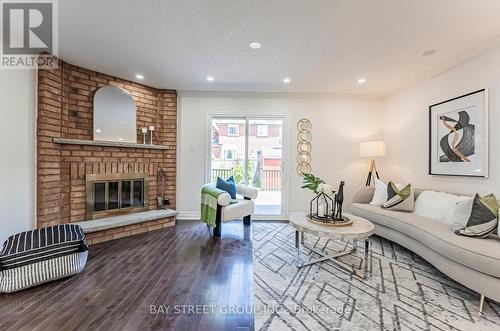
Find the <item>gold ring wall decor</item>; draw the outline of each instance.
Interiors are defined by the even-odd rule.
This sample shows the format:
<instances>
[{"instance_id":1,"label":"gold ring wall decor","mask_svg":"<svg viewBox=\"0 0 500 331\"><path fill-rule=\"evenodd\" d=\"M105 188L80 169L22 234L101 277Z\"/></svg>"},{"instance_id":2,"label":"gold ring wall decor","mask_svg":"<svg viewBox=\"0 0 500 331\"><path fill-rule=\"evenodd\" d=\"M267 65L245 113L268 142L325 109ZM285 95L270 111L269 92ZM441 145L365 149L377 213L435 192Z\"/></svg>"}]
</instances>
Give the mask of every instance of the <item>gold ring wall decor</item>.
<instances>
[{"instance_id":1,"label":"gold ring wall decor","mask_svg":"<svg viewBox=\"0 0 500 331\"><path fill-rule=\"evenodd\" d=\"M302 119L298 121L297 126L299 132L310 132L312 128L312 124L311 124L310 120L306 119Z\"/></svg>"},{"instance_id":2,"label":"gold ring wall decor","mask_svg":"<svg viewBox=\"0 0 500 331\"><path fill-rule=\"evenodd\" d=\"M312 147L311 143L312 137L311 128L312 130L312 124L310 120L306 119L300 119L297 124L297 131L298 129L297 138L298 141L297 146L297 172L299 175L310 174L311 172L311 153Z\"/></svg>"},{"instance_id":3,"label":"gold ring wall decor","mask_svg":"<svg viewBox=\"0 0 500 331\"><path fill-rule=\"evenodd\" d=\"M300 152L302 153L298 153L297 158L298 165L299 164L310 164L311 162L311 155L309 153L305 152Z\"/></svg>"}]
</instances>

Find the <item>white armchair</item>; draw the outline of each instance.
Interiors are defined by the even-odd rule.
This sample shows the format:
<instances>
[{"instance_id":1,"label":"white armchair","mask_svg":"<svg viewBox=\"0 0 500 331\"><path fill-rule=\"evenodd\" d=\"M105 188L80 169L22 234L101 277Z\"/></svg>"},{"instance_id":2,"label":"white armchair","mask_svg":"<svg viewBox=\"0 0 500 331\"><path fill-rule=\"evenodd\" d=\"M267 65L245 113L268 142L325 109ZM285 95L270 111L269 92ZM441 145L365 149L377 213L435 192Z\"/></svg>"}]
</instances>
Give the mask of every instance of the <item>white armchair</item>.
<instances>
[{"instance_id":1,"label":"white armchair","mask_svg":"<svg viewBox=\"0 0 500 331\"><path fill-rule=\"evenodd\" d=\"M258 195L258 190L252 187L240 184L236 184L236 191L238 196L238 202L231 204L231 198L229 193L223 193L219 195L217 205L218 203L217 209L216 226L213 231L213 235L216 237L221 237L221 229L222 223L242 218L244 225L250 225L251 220L251 216L254 212L254 201L251 199L256 199Z\"/></svg>"}]
</instances>

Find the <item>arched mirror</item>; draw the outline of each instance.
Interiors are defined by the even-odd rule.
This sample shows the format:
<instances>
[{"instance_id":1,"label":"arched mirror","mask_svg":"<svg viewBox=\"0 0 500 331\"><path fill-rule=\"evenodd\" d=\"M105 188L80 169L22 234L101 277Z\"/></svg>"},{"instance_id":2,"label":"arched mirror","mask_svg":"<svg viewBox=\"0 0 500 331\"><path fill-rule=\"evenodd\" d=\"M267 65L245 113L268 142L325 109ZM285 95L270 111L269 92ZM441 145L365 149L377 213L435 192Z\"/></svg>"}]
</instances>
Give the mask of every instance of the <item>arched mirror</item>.
<instances>
[{"instance_id":1,"label":"arched mirror","mask_svg":"<svg viewBox=\"0 0 500 331\"><path fill-rule=\"evenodd\" d=\"M94 98L94 112L93 116L94 130L94 140L103 141L111 141L137 143L136 114L136 105L132 96L124 89L113 86L105 86L96 91Z\"/></svg>"}]
</instances>

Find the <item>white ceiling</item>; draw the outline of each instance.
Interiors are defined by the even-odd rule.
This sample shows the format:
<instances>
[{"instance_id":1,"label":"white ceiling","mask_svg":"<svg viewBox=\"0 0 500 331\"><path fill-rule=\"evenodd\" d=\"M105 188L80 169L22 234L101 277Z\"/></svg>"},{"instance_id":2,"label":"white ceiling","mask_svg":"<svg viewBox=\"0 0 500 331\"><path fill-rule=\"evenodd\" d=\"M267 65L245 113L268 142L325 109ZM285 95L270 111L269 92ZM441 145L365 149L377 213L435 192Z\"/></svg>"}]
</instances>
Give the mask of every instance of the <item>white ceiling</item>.
<instances>
[{"instance_id":1,"label":"white ceiling","mask_svg":"<svg viewBox=\"0 0 500 331\"><path fill-rule=\"evenodd\" d=\"M144 83L156 87L182 90L325 93L350 94L385 94L413 81L477 54L474 50L485 50L500 41L500 0L197 0L141 0L59 0L60 58L71 63L134 81L136 72L145 75ZM256 40L264 46L259 50L249 49L249 43ZM427 49L437 49L437 53L429 57L420 56ZM359 77L366 77L367 82L360 86L356 82ZM210 74L216 79L211 84L205 80ZM286 86L282 81L285 76L293 80Z\"/></svg>"}]
</instances>

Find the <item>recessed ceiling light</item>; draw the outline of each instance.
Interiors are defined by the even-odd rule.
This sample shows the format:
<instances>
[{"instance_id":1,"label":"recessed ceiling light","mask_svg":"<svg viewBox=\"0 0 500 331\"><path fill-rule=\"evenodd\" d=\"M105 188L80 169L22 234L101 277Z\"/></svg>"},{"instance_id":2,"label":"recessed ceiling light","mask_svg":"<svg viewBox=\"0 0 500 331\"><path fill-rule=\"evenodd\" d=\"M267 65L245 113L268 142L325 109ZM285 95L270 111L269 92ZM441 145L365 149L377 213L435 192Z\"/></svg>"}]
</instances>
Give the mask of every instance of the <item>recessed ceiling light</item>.
<instances>
[{"instance_id":1,"label":"recessed ceiling light","mask_svg":"<svg viewBox=\"0 0 500 331\"><path fill-rule=\"evenodd\" d=\"M214 77L212 76L207 76L206 80L210 82L213 82L214 81Z\"/></svg>"},{"instance_id":2,"label":"recessed ceiling light","mask_svg":"<svg viewBox=\"0 0 500 331\"><path fill-rule=\"evenodd\" d=\"M249 44L250 48L251 48L256 50L261 48L262 46L262 44L260 42L254 41Z\"/></svg>"},{"instance_id":3,"label":"recessed ceiling light","mask_svg":"<svg viewBox=\"0 0 500 331\"><path fill-rule=\"evenodd\" d=\"M288 84L291 82L291 79L287 77L286 76L283 80L283 83Z\"/></svg>"},{"instance_id":4,"label":"recessed ceiling light","mask_svg":"<svg viewBox=\"0 0 500 331\"><path fill-rule=\"evenodd\" d=\"M437 51L436 49L429 49L431 50L426 50L426 51L422 53L422 57L423 56L425 57L434 55Z\"/></svg>"},{"instance_id":5,"label":"recessed ceiling light","mask_svg":"<svg viewBox=\"0 0 500 331\"><path fill-rule=\"evenodd\" d=\"M358 84L364 84L366 81L366 79L364 78L359 78L357 81Z\"/></svg>"},{"instance_id":6,"label":"recessed ceiling light","mask_svg":"<svg viewBox=\"0 0 500 331\"><path fill-rule=\"evenodd\" d=\"M101 129L96 129L95 132L97 133L101 133Z\"/></svg>"},{"instance_id":7,"label":"recessed ceiling light","mask_svg":"<svg viewBox=\"0 0 500 331\"><path fill-rule=\"evenodd\" d=\"M135 77L140 80L143 80L144 78L145 77L141 74L136 74L136 76Z\"/></svg>"},{"instance_id":8,"label":"recessed ceiling light","mask_svg":"<svg viewBox=\"0 0 500 331\"><path fill-rule=\"evenodd\" d=\"M123 141L123 138L118 138L119 141Z\"/></svg>"}]
</instances>

